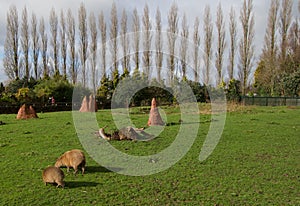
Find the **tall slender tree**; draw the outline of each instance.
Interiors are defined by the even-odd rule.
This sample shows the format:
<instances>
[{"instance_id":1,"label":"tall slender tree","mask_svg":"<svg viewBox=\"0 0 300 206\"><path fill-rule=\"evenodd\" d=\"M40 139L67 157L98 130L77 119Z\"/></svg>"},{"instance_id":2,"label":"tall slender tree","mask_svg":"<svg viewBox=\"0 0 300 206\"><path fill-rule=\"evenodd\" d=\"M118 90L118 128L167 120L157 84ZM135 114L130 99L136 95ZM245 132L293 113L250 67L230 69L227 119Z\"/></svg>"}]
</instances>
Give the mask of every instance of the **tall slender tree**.
<instances>
[{"instance_id":1,"label":"tall slender tree","mask_svg":"<svg viewBox=\"0 0 300 206\"><path fill-rule=\"evenodd\" d=\"M183 79L187 79L186 74L187 64L188 58L187 54L188 48L189 28L188 30L189 27L187 23L186 14L184 13L182 20L181 38L180 56L182 75L182 77Z\"/></svg>"},{"instance_id":2,"label":"tall slender tree","mask_svg":"<svg viewBox=\"0 0 300 206\"><path fill-rule=\"evenodd\" d=\"M290 29L289 30L288 41L289 61L293 62L294 65L290 66L287 70L288 73L292 74L298 71L299 71L300 59L300 24L299 19L294 19L294 21L291 25Z\"/></svg>"},{"instance_id":3,"label":"tall slender tree","mask_svg":"<svg viewBox=\"0 0 300 206\"><path fill-rule=\"evenodd\" d=\"M161 13L159 9L159 7L157 7L156 14L156 28L155 26L156 32L155 46L156 50L156 61L157 79L159 83L161 80L161 72L163 61L163 55L162 50L163 46L162 31L161 17Z\"/></svg>"},{"instance_id":4,"label":"tall slender tree","mask_svg":"<svg viewBox=\"0 0 300 206\"><path fill-rule=\"evenodd\" d=\"M298 47L300 43L300 33L299 33L300 31L299 22L300 24L299 20L295 19L295 20L291 26L290 29L288 39L289 39L289 43L290 53L295 53L300 51L297 51Z\"/></svg>"},{"instance_id":5,"label":"tall slender tree","mask_svg":"<svg viewBox=\"0 0 300 206\"><path fill-rule=\"evenodd\" d=\"M117 10L115 2L113 2L111 10L111 15L110 24L111 22L110 29L110 38L111 44L110 51L112 59L110 60L112 60L113 70L112 69L113 74L117 75L118 73L118 44L117 40L118 34L118 23Z\"/></svg>"},{"instance_id":6,"label":"tall slender tree","mask_svg":"<svg viewBox=\"0 0 300 206\"><path fill-rule=\"evenodd\" d=\"M133 59L135 63L135 69L136 71L139 70L139 55L140 37L140 19L136 7L133 11L133 44L134 50L133 48L134 54L134 55Z\"/></svg>"},{"instance_id":7,"label":"tall slender tree","mask_svg":"<svg viewBox=\"0 0 300 206\"><path fill-rule=\"evenodd\" d=\"M22 71L24 72L24 76L28 81L30 77L30 73L29 56L29 39L30 41L29 34L29 29L28 16L27 9L28 8L24 7L22 12L22 16L21 35L21 43L23 62L23 67Z\"/></svg>"},{"instance_id":8,"label":"tall slender tree","mask_svg":"<svg viewBox=\"0 0 300 206\"><path fill-rule=\"evenodd\" d=\"M40 49L39 48L39 38L37 24L37 18L35 14L33 13L32 12L31 23L31 37L32 47L31 45L32 51L33 66L34 76L35 74L35 79L38 79L40 74L38 70L38 62Z\"/></svg>"},{"instance_id":9,"label":"tall slender tree","mask_svg":"<svg viewBox=\"0 0 300 206\"><path fill-rule=\"evenodd\" d=\"M43 71L42 73L44 78L45 78L49 77L48 60L48 54L47 56L48 50L48 38L46 30L45 32L45 27L44 18L42 17L39 24L39 32L41 41L40 42L40 47L42 59L42 65Z\"/></svg>"},{"instance_id":10,"label":"tall slender tree","mask_svg":"<svg viewBox=\"0 0 300 206\"><path fill-rule=\"evenodd\" d=\"M3 61L4 67L5 72L10 79L18 79L19 77L19 55L18 51L19 39L19 23L17 10L15 5L11 5L9 9L7 16L6 36L4 48L4 57Z\"/></svg>"},{"instance_id":11,"label":"tall slender tree","mask_svg":"<svg viewBox=\"0 0 300 206\"><path fill-rule=\"evenodd\" d=\"M280 55L281 59L280 59L282 67L284 68L285 61L287 56L288 32L289 28L291 24L292 16L292 11L293 1L291 0L282 0L281 11L280 10L279 22L280 27L279 25L280 40L281 38L280 45Z\"/></svg>"},{"instance_id":12,"label":"tall slender tree","mask_svg":"<svg viewBox=\"0 0 300 206\"><path fill-rule=\"evenodd\" d=\"M67 40L69 48L68 53L69 60L70 64L69 72L71 77L71 81L74 85L77 81L78 71L76 65L77 60L76 59L76 50L75 45L76 47L75 32L75 19L70 9L68 9L67 18Z\"/></svg>"},{"instance_id":13,"label":"tall slender tree","mask_svg":"<svg viewBox=\"0 0 300 206\"><path fill-rule=\"evenodd\" d=\"M87 16L86 9L84 3L81 3L80 6L78 13L79 30L79 34L80 44L79 43L80 49L79 47L80 53L80 57L82 73L82 83L85 88L87 85L87 72L86 63L88 56L88 43L87 24Z\"/></svg>"},{"instance_id":14,"label":"tall slender tree","mask_svg":"<svg viewBox=\"0 0 300 206\"><path fill-rule=\"evenodd\" d=\"M65 80L66 78L67 80L67 48L66 25L66 21L65 16L63 10L61 10L60 21L60 36L61 54L62 70L62 74Z\"/></svg>"},{"instance_id":15,"label":"tall slender tree","mask_svg":"<svg viewBox=\"0 0 300 206\"><path fill-rule=\"evenodd\" d=\"M178 7L176 3L174 2L171 7L168 14L168 37L168 41L169 55L168 57L169 79L170 83L174 78L175 74L175 56L176 42L178 31Z\"/></svg>"},{"instance_id":16,"label":"tall slender tree","mask_svg":"<svg viewBox=\"0 0 300 206\"><path fill-rule=\"evenodd\" d=\"M250 75L253 64L254 52L254 47L253 43L254 39L254 22L253 5L253 1L251 0L244 0L243 3L240 14L240 19L242 27L242 38L239 45L240 62L239 67L240 76L240 80L242 84L242 95L245 95L248 87L249 74Z\"/></svg>"},{"instance_id":17,"label":"tall slender tree","mask_svg":"<svg viewBox=\"0 0 300 206\"><path fill-rule=\"evenodd\" d=\"M96 94L96 90L98 78L97 69L96 71L97 61L97 35L98 35L97 31L96 18L93 12L91 12L89 18L90 37L91 40L90 43L91 65L91 74L92 86L94 94Z\"/></svg>"},{"instance_id":18,"label":"tall slender tree","mask_svg":"<svg viewBox=\"0 0 300 206\"><path fill-rule=\"evenodd\" d=\"M236 15L234 10L232 6L230 12L229 16L230 20L229 25L230 43L229 60L229 76L230 80L234 79L235 58L236 54L237 43L237 28Z\"/></svg>"},{"instance_id":19,"label":"tall slender tree","mask_svg":"<svg viewBox=\"0 0 300 206\"><path fill-rule=\"evenodd\" d=\"M217 9L217 17L216 24L218 40L217 44L216 61L216 66L218 74L217 84L221 84L223 80L223 63L224 53L226 45L225 38L225 25L223 12L222 7L220 2Z\"/></svg>"},{"instance_id":20,"label":"tall slender tree","mask_svg":"<svg viewBox=\"0 0 300 206\"><path fill-rule=\"evenodd\" d=\"M129 67L130 56L129 55L129 39L127 33L127 21L128 19L127 14L125 9L124 8L122 13L121 28L120 32L121 38L121 43L123 51L122 58L122 60L123 74L127 72L129 72L130 68Z\"/></svg>"},{"instance_id":21,"label":"tall slender tree","mask_svg":"<svg viewBox=\"0 0 300 206\"><path fill-rule=\"evenodd\" d=\"M103 11L101 11L101 12L98 19L99 21L99 27L101 35L101 43L102 47L101 48L101 80L104 77L106 77L106 44L107 38L106 23L104 17Z\"/></svg>"},{"instance_id":22,"label":"tall slender tree","mask_svg":"<svg viewBox=\"0 0 300 206\"><path fill-rule=\"evenodd\" d=\"M151 44L152 38L151 31L152 27L150 19L149 8L147 4L145 4L144 9L144 13L142 18L143 26L143 45L144 49L143 56L144 72L147 77L148 75L148 78L151 78L150 65L151 67L151 53L150 48L151 50Z\"/></svg>"},{"instance_id":23,"label":"tall slender tree","mask_svg":"<svg viewBox=\"0 0 300 206\"><path fill-rule=\"evenodd\" d=\"M200 56L199 58L200 54L199 50L200 44L200 36L199 27L200 21L198 17L196 17L194 23L193 40L193 58L194 76L194 80L195 82L199 82L200 80Z\"/></svg>"},{"instance_id":24,"label":"tall slender tree","mask_svg":"<svg viewBox=\"0 0 300 206\"><path fill-rule=\"evenodd\" d=\"M49 23L50 21L51 40L51 44L53 51L53 55L52 57L54 65L54 71L55 75L59 74L59 67L58 62L59 56L59 51L58 34L58 18L54 8L52 8L50 12L50 18Z\"/></svg>"},{"instance_id":25,"label":"tall slender tree","mask_svg":"<svg viewBox=\"0 0 300 206\"><path fill-rule=\"evenodd\" d=\"M212 16L211 18L210 6L207 5L205 8L204 17L204 55L205 73L205 82L204 80L205 85L209 85L211 83L210 78L211 67L212 49L213 33Z\"/></svg>"},{"instance_id":26,"label":"tall slender tree","mask_svg":"<svg viewBox=\"0 0 300 206\"><path fill-rule=\"evenodd\" d=\"M277 53L276 39L278 17L279 5L279 0L275 0L271 1L270 6L268 17L268 22L265 35L264 41L264 45L262 54L261 59L264 63L265 67L265 71L260 71L261 76L264 80L263 79L264 85L265 85L269 88L270 94L271 95L275 95L274 91L275 89L275 80L278 73L277 69L278 71L276 60L278 54Z\"/></svg>"}]
</instances>

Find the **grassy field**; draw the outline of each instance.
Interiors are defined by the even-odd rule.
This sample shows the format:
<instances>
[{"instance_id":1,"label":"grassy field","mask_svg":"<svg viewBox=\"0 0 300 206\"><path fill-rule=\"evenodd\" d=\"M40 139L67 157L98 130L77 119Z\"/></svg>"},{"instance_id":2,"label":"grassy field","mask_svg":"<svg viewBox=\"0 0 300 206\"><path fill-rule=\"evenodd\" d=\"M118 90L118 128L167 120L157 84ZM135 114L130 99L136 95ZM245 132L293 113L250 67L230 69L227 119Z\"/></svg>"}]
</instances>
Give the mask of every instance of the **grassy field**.
<instances>
[{"instance_id":1,"label":"grassy field","mask_svg":"<svg viewBox=\"0 0 300 206\"><path fill-rule=\"evenodd\" d=\"M6 123L0 126L0 166L1 170L0 181L0 205L300 205L300 108L274 107L247 107L234 109L228 113L225 127L221 140L210 157L203 162L198 162L199 154L210 124L210 114L200 114L200 129L195 142L189 152L179 162L169 169L153 175L139 177L122 175L112 172L98 164L86 153L87 159L86 175L75 176L64 168L66 185L65 189L43 184L41 176L42 170L49 165L53 165L58 157L64 152L74 148L83 149L76 134L73 123L71 112L46 113L38 113L39 119L25 120L16 120L14 115L0 115L0 120ZM160 151L171 144L179 128L179 124L169 126L155 139L148 142L114 141L110 143L120 150L129 154L141 155L152 154ZM131 111L131 119L138 126L145 126L148 117L147 110L136 108ZM107 131L115 129L109 110L97 112L98 123L100 127L108 125ZM167 108L166 113L169 122L176 122L180 117L178 108Z\"/></svg>"}]
</instances>

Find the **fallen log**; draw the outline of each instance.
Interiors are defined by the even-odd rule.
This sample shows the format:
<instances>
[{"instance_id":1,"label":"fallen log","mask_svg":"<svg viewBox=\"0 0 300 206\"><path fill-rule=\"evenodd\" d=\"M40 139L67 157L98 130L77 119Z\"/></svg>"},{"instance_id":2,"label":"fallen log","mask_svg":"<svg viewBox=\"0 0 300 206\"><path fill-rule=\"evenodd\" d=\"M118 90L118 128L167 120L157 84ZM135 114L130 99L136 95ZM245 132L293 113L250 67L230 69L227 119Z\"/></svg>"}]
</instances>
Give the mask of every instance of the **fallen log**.
<instances>
[{"instance_id":1,"label":"fallen log","mask_svg":"<svg viewBox=\"0 0 300 206\"><path fill-rule=\"evenodd\" d=\"M100 138L107 140L121 140L148 141L153 139L154 137L153 135L149 134L144 131L144 128L134 128L129 126L127 127L122 128L118 131L113 132L113 134L106 134L104 130L105 127L99 129L98 134Z\"/></svg>"},{"instance_id":2,"label":"fallen log","mask_svg":"<svg viewBox=\"0 0 300 206\"><path fill-rule=\"evenodd\" d=\"M107 140L111 140L111 136L110 138L109 136L105 134L104 129L105 128L100 128L99 131L99 136L104 139Z\"/></svg>"}]
</instances>

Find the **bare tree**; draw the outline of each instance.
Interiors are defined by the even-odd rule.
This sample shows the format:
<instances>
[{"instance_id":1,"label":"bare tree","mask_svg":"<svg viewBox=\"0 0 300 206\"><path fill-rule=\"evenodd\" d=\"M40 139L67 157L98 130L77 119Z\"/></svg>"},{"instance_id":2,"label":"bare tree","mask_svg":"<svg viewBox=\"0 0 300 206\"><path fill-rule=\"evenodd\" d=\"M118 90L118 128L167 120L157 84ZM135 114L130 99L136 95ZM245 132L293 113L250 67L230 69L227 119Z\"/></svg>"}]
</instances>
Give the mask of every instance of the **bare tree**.
<instances>
[{"instance_id":1,"label":"bare tree","mask_svg":"<svg viewBox=\"0 0 300 206\"><path fill-rule=\"evenodd\" d=\"M187 58L188 44L189 33L188 26L185 12L182 19L181 40L180 55L181 56L180 58L182 70L182 78L184 79L188 78L186 76L186 72L188 57Z\"/></svg>"},{"instance_id":2,"label":"bare tree","mask_svg":"<svg viewBox=\"0 0 300 206\"><path fill-rule=\"evenodd\" d=\"M66 66L67 58L67 45L66 28L66 22L65 17L63 11L64 10L61 10L60 21L60 33L61 51L62 66L62 70L64 78L65 79L67 79L67 64Z\"/></svg>"},{"instance_id":3,"label":"bare tree","mask_svg":"<svg viewBox=\"0 0 300 206\"><path fill-rule=\"evenodd\" d=\"M144 71L145 75L149 78L151 78L150 70L151 60L151 53L150 53L152 37L151 32L152 26L150 20L149 12L149 8L147 4L145 4L144 9L144 13L142 18L143 26L143 46L144 48L143 57Z\"/></svg>"},{"instance_id":4,"label":"bare tree","mask_svg":"<svg viewBox=\"0 0 300 206\"><path fill-rule=\"evenodd\" d=\"M234 72L235 60L237 43L237 28L236 15L234 10L232 6L229 14L230 18L229 27L230 39L230 43L229 60L230 63L229 68L229 76L230 80L234 79Z\"/></svg>"},{"instance_id":5,"label":"bare tree","mask_svg":"<svg viewBox=\"0 0 300 206\"><path fill-rule=\"evenodd\" d=\"M112 57L113 73L118 74L118 46L117 42L118 32L118 23L117 10L115 2L113 2L111 10L111 20L110 35L110 39L111 43L110 52Z\"/></svg>"},{"instance_id":6,"label":"bare tree","mask_svg":"<svg viewBox=\"0 0 300 206\"><path fill-rule=\"evenodd\" d=\"M175 50L176 42L178 31L178 7L176 3L174 2L171 7L168 14L168 38L169 57L168 59L169 75L169 79L170 83L174 78L175 64Z\"/></svg>"},{"instance_id":7,"label":"bare tree","mask_svg":"<svg viewBox=\"0 0 300 206\"><path fill-rule=\"evenodd\" d=\"M102 77L106 77L106 32L107 34L106 27L106 23L105 23L103 11L102 10L99 16L99 25L101 36L101 46L102 44L101 51L101 69L101 80L102 78Z\"/></svg>"},{"instance_id":8,"label":"bare tree","mask_svg":"<svg viewBox=\"0 0 300 206\"><path fill-rule=\"evenodd\" d=\"M128 55L129 53L129 39L127 33L127 14L125 9L124 8L122 13L121 28L120 32L121 36L121 43L123 51L122 60L123 73L129 72L129 66L130 56Z\"/></svg>"},{"instance_id":9,"label":"bare tree","mask_svg":"<svg viewBox=\"0 0 300 206\"><path fill-rule=\"evenodd\" d=\"M300 27L299 23L300 23L298 20L295 20L291 26L289 33L289 47L290 53L295 53L300 51L297 51L298 47L300 43Z\"/></svg>"},{"instance_id":10,"label":"bare tree","mask_svg":"<svg viewBox=\"0 0 300 206\"><path fill-rule=\"evenodd\" d=\"M47 32L45 30L45 26L44 19L42 16L42 20L41 18L39 26L40 39L41 39L40 43L40 47L42 58L43 76L45 78L49 76L48 63L48 58L47 54L48 46L48 41Z\"/></svg>"},{"instance_id":11,"label":"bare tree","mask_svg":"<svg viewBox=\"0 0 300 206\"><path fill-rule=\"evenodd\" d=\"M207 5L205 8L204 17L204 55L205 73L205 78L204 83L207 85L211 84L210 83L210 72L212 53L212 49L213 33L212 16L211 18L210 6Z\"/></svg>"},{"instance_id":12,"label":"bare tree","mask_svg":"<svg viewBox=\"0 0 300 206\"><path fill-rule=\"evenodd\" d=\"M240 19L242 27L242 38L239 45L240 55L240 65L239 63L240 80L242 84L242 95L245 95L248 86L248 82L249 74L250 74L253 62L254 52L254 47L253 43L254 37L254 22L253 5L253 1L251 0L244 0L242 8L240 14Z\"/></svg>"},{"instance_id":13,"label":"bare tree","mask_svg":"<svg viewBox=\"0 0 300 206\"><path fill-rule=\"evenodd\" d=\"M139 54L140 36L140 21L138 13L136 7L133 11L133 39L134 55L133 59L136 65L136 66L135 70L139 70Z\"/></svg>"},{"instance_id":14,"label":"bare tree","mask_svg":"<svg viewBox=\"0 0 300 206\"><path fill-rule=\"evenodd\" d=\"M9 9L7 16L6 36L4 48L4 56L3 63L5 71L5 72L10 79L18 79L19 77L19 59L18 48L19 28L18 15L17 10L15 5L12 5Z\"/></svg>"},{"instance_id":15,"label":"bare tree","mask_svg":"<svg viewBox=\"0 0 300 206\"><path fill-rule=\"evenodd\" d=\"M97 72L96 68L97 64L97 30L96 19L94 13L92 12L89 17L90 36L91 42L90 40L90 45L91 63L91 68L92 86L94 94L96 94L97 80Z\"/></svg>"},{"instance_id":16,"label":"bare tree","mask_svg":"<svg viewBox=\"0 0 300 206\"><path fill-rule=\"evenodd\" d=\"M87 18L86 9L84 3L81 3L80 6L78 13L79 30L80 48L79 47L80 52L80 56L82 72L82 83L84 87L86 87L87 79L86 63L88 56L88 43L87 24Z\"/></svg>"},{"instance_id":17,"label":"bare tree","mask_svg":"<svg viewBox=\"0 0 300 206\"><path fill-rule=\"evenodd\" d=\"M223 71L222 73L223 67L223 61L224 53L226 45L225 38L225 26L224 17L221 4L220 2L217 9L217 18L216 22L218 41L217 45L216 60L216 66L218 73L218 78L217 80L218 84L221 84L223 80Z\"/></svg>"},{"instance_id":18,"label":"bare tree","mask_svg":"<svg viewBox=\"0 0 300 206\"><path fill-rule=\"evenodd\" d=\"M262 60L264 61L266 70L264 71L260 71L262 76L265 80L264 79L264 84L269 86L271 95L274 95L275 83L275 79L277 75L276 62L277 52L276 39L277 25L279 6L279 0L274 0L272 1L271 2L268 17L268 23L264 40L264 44L262 56Z\"/></svg>"},{"instance_id":19,"label":"bare tree","mask_svg":"<svg viewBox=\"0 0 300 206\"><path fill-rule=\"evenodd\" d=\"M161 79L161 71L163 60L163 55L162 51L163 45L162 32L161 17L161 13L159 9L159 7L157 7L156 16L156 38L155 42L156 52L156 63L157 75L157 79L160 83Z\"/></svg>"},{"instance_id":20,"label":"bare tree","mask_svg":"<svg viewBox=\"0 0 300 206\"><path fill-rule=\"evenodd\" d=\"M37 78L38 80L40 73L39 75L38 67L39 51L40 51L39 46L39 38L37 24L37 19L35 14L33 12L31 19L31 34L32 46L32 50L33 68L36 80Z\"/></svg>"},{"instance_id":21,"label":"bare tree","mask_svg":"<svg viewBox=\"0 0 300 206\"><path fill-rule=\"evenodd\" d=\"M200 81L199 77L200 71L200 59L199 54L200 40L200 36L199 27L200 21L198 17L196 17L194 23L193 41L193 60L194 74L195 82L199 82Z\"/></svg>"},{"instance_id":22,"label":"bare tree","mask_svg":"<svg viewBox=\"0 0 300 206\"><path fill-rule=\"evenodd\" d=\"M292 73L296 72L296 70L299 70L300 58L300 29L299 20L297 19L295 19L291 26L289 30L288 40L288 45L289 57L293 64L298 65L298 67L296 66L290 66L287 72Z\"/></svg>"},{"instance_id":23,"label":"bare tree","mask_svg":"<svg viewBox=\"0 0 300 206\"><path fill-rule=\"evenodd\" d=\"M75 36L75 20L70 9L69 8L67 15L67 27L68 25L67 32L67 40L69 48L69 55L70 68L71 80L74 85L77 81L78 72L76 65L77 60L76 59L77 57L75 47L76 43Z\"/></svg>"},{"instance_id":24,"label":"bare tree","mask_svg":"<svg viewBox=\"0 0 300 206\"><path fill-rule=\"evenodd\" d=\"M291 0L282 0L281 11L280 10L279 22L280 24L279 29L281 41L280 44L280 48L281 64L283 65L285 62L287 54L287 50L288 38L287 40L288 32L289 28L291 24L292 14L292 9L293 1Z\"/></svg>"},{"instance_id":25,"label":"bare tree","mask_svg":"<svg viewBox=\"0 0 300 206\"><path fill-rule=\"evenodd\" d=\"M28 80L30 78L30 74L29 57L29 31L28 16L27 9L28 8L24 7L22 13L22 17L21 34L21 45L23 57L23 64L24 68L23 69L24 73L24 77Z\"/></svg>"},{"instance_id":26,"label":"bare tree","mask_svg":"<svg viewBox=\"0 0 300 206\"><path fill-rule=\"evenodd\" d=\"M50 14L50 22L51 40L51 44L53 51L53 56L52 56L54 64L54 69L55 75L59 74L58 58L59 51L58 34L58 18L57 16L54 8L52 8Z\"/></svg>"}]
</instances>

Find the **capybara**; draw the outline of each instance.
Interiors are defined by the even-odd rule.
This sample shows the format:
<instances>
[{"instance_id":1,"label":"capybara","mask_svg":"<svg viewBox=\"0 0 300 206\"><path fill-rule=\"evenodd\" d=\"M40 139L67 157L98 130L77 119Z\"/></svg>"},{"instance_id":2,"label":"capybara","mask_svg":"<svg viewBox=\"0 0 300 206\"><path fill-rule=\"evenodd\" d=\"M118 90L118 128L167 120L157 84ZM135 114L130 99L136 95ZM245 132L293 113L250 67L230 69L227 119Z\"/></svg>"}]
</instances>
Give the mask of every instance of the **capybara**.
<instances>
[{"instance_id":1,"label":"capybara","mask_svg":"<svg viewBox=\"0 0 300 206\"><path fill-rule=\"evenodd\" d=\"M63 189L65 185L65 184L63 180L64 179L64 175L63 171L59 168L52 166L50 166L43 170L42 175L43 181L47 186L47 183L56 183L58 188L60 185Z\"/></svg>"},{"instance_id":2,"label":"capybara","mask_svg":"<svg viewBox=\"0 0 300 206\"><path fill-rule=\"evenodd\" d=\"M55 167L67 166L67 172L69 172L69 168L71 167L74 169L74 173L76 176L78 169L78 167L81 166L82 174L84 174L86 161L84 153L81 150L75 149L71 150L66 152L58 158L55 164Z\"/></svg>"}]
</instances>

